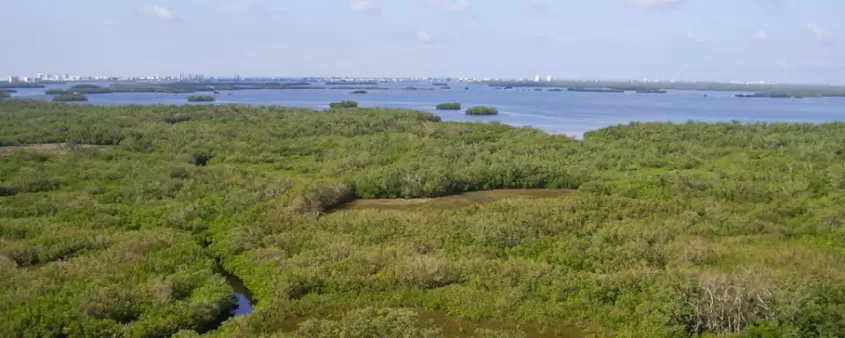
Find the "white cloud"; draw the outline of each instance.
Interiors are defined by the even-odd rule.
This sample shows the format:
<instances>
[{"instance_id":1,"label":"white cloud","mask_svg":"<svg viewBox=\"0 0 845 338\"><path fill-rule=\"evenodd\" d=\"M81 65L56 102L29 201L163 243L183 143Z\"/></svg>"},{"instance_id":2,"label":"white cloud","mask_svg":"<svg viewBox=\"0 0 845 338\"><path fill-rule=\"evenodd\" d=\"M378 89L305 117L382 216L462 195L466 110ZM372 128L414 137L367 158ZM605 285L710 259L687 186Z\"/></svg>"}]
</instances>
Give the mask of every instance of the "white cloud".
<instances>
[{"instance_id":1,"label":"white cloud","mask_svg":"<svg viewBox=\"0 0 845 338\"><path fill-rule=\"evenodd\" d=\"M375 3L373 0L354 0L350 1L350 7L352 10L359 11L371 11L375 9L376 8Z\"/></svg>"},{"instance_id":2,"label":"white cloud","mask_svg":"<svg viewBox=\"0 0 845 338\"><path fill-rule=\"evenodd\" d=\"M152 5L144 10L144 13L152 17L163 20L174 20L178 18L174 12L170 8L160 5Z\"/></svg>"},{"instance_id":3,"label":"white cloud","mask_svg":"<svg viewBox=\"0 0 845 338\"><path fill-rule=\"evenodd\" d=\"M431 39L431 37L427 32L423 31L419 31L416 36L418 41L423 42L429 42Z\"/></svg>"},{"instance_id":4,"label":"white cloud","mask_svg":"<svg viewBox=\"0 0 845 338\"><path fill-rule=\"evenodd\" d=\"M752 39L762 41L768 40L768 36L767 32L763 30L760 30L752 34Z\"/></svg>"},{"instance_id":5,"label":"white cloud","mask_svg":"<svg viewBox=\"0 0 845 338\"><path fill-rule=\"evenodd\" d=\"M446 11L463 11L469 9L470 5L470 0L427 0L428 3L438 9Z\"/></svg>"},{"instance_id":6,"label":"white cloud","mask_svg":"<svg viewBox=\"0 0 845 338\"><path fill-rule=\"evenodd\" d=\"M817 24L811 22L806 25L806 27L810 32L814 34L817 40L824 40L826 37L826 33L825 29Z\"/></svg>"},{"instance_id":7,"label":"white cloud","mask_svg":"<svg viewBox=\"0 0 845 338\"><path fill-rule=\"evenodd\" d=\"M637 6L646 7L659 7L668 5L677 4L681 2L680 0L630 0L630 3Z\"/></svg>"}]
</instances>

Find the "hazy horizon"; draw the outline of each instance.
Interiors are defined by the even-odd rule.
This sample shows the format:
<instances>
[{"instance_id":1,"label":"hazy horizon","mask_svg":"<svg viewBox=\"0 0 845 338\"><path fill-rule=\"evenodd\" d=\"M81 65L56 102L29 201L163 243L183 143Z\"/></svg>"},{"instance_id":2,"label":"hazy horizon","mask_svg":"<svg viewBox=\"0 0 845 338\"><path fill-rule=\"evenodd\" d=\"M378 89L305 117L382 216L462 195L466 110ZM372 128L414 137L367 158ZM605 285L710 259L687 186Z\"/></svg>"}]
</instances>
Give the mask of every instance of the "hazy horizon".
<instances>
[{"instance_id":1,"label":"hazy horizon","mask_svg":"<svg viewBox=\"0 0 845 338\"><path fill-rule=\"evenodd\" d=\"M510 0L495 1L461 0L319 0L295 2L264 0L155 0L55 2L48 5L35 1L0 0L4 11L0 12L0 43L14 52L0 54L0 76L45 73L70 73L74 75L144 76L195 73L217 76L257 76L460 77L527 78L550 75L561 80L660 80L716 82L751 81L804 84L845 84L845 47L838 41L845 24L839 17L845 10L845 2L826 0L807 2L783 0L605 0L590 1Z\"/></svg>"}]
</instances>

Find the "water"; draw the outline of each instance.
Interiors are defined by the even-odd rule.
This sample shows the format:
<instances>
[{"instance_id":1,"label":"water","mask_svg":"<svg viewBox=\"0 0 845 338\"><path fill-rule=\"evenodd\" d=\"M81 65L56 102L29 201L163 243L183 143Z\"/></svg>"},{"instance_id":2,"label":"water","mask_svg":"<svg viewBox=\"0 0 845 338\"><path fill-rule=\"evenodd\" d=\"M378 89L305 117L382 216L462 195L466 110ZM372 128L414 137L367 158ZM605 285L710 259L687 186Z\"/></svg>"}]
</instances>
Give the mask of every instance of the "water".
<instances>
[{"instance_id":1,"label":"water","mask_svg":"<svg viewBox=\"0 0 845 338\"><path fill-rule=\"evenodd\" d=\"M806 122L816 123L842 120L845 115L845 98L769 99L748 99L734 98L735 92L670 91L666 94L596 93L535 91L531 88L519 88L504 90L478 84L450 83L452 90L397 90L406 87L431 88L429 83L381 83L378 87L389 87L396 90L371 90L366 94L350 94L350 90L256 90L219 92L217 104L237 104L276 105L322 109L328 108L330 102L342 100L356 100L363 107L390 107L423 110L438 114L446 121L496 121L515 126L532 126L551 133L564 134L580 137L584 132L618 124L626 124L631 121L661 121L684 122L691 120L709 122L730 121L734 120L742 122L771 121ZM88 95L89 103L104 105L150 104L186 104L187 94L139 93L118 93L112 94ZM459 101L465 107L476 105L492 105L500 110L499 116L466 116L460 111L434 111L436 103ZM48 100L43 89L21 89L13 96ZM65 88L71 85L52 85L47 88Z\"/></svg>"},{"instance_id":2,"label":"water","mask_svg":"<svg viewBox=\"0 0 845 338\"><path fill-rule=\"evenodd\" d=\"M250 313L253 311L253 305L252 296L249 290L245 286L242 280L235 276L230 274L225 274L226 277L229 284L233 289L237 301L236 306L231 313L232 316L238 316Z\"/></svg>"},{"instance_id":3,"label":"water","mask_svg":"<svg viewBox=\"0 0 845 338\"><path fill-rule=\"evenodd\" d=\"M251 292L246 287L243 281L238 277L226 271L218 261L216 268L216 272L222 275L226 278L227 282L233 289L236 300L235 308L231 310L230 316L238 316L250 313L253 311L253 307L254 301Z\"/></svg>"}]
</instances>

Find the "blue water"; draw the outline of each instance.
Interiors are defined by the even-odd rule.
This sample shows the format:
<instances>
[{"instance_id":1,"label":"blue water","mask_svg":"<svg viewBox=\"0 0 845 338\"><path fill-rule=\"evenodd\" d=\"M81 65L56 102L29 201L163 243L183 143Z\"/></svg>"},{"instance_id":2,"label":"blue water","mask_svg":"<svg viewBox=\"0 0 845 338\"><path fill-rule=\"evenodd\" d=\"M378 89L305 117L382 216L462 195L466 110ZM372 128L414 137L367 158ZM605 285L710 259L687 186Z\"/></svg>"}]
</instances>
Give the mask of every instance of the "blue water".
<instances>
[{"instance_id":1,"label":"blue water","mask_svg":"<svg viewBox=\"0 0 845 338\"><path fill-rule=\"evenodd\" d=\"M250 313L253 311L252 305L245 293L241 292L235 292L234 295L236 296L237 302L236 308L230 313L234 316L238 316Z\"/></svg>"},{"instance_id":2,"label":"blue water","mask_svg":"<svg viewBox=\"0 0 845 338\"><path fill-rule=\"evenodd\" d=\"M416 90L377 90L361 95L350 94L348 90L271 90L221 91L215 104L237 104L276 105L325 109L331 101L356 100L363 107L390 107L415 109L436 113L447 121L494 121L517 126L532 126L551 133L566 134L579 137L586 131L633 121L661 121L684 122L691 120L708 122L729 121L751 122L760 121L821 122L845 120L845 98L777 99L746 99L734 98L735 92L670 91L666 94L600 93L534 91L533 88L502 90L479 84L451 83L451 90ZM187 94L129 93L88 95L89 103L104 105L150 104L186 104ZM500 115L491 117L468 116L459 111L435 111L436 103L458 101L465 107L476 105L490 105L499 108ZM20 89L14 96L48 100L43 89ZM378 85L399 88L408 86L431 87L429 83L396 83ZM61 88L69 85L50 86L50 88Z\"/></svg>"}]
</instances>

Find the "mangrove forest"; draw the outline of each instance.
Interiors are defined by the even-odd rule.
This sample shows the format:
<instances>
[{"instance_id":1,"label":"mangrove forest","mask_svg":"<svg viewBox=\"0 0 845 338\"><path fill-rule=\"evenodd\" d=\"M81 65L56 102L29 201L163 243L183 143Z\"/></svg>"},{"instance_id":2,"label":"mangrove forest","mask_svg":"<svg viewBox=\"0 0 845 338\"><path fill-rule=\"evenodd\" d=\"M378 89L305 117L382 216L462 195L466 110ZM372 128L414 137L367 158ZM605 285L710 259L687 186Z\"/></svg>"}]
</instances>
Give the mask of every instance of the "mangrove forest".
<instances>
[{"instance_id":1,"label":"mangrove forest","mask_svg":"<svg viewBox=\"0 0 845 338\"><path fill-rule=\"evenodd\" d=\"M492 123L444 122L434 114L408 110L373 108L315 110L266 106L228 105L102 106L4 99L0 103L0 301L0 337L256 337L260 338L481 337L842 337L845 324L845 123L632 123L589 131L581 140L528 128Z\"/></svg>"},{"instance_id":2,"label":"mangrove forest","mask_svg":"<svg viewBox=\"0 0 845 338\"><path fill-rule=\"evenodd\" d=\"M187 101L192 102L214 102L216 99L216 97L212 95L192 95L187 97Z\"/></svg>"}]
</instances>

